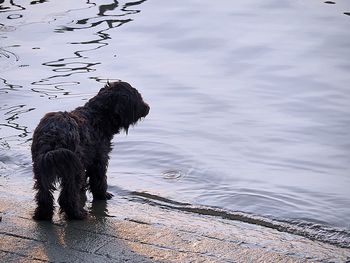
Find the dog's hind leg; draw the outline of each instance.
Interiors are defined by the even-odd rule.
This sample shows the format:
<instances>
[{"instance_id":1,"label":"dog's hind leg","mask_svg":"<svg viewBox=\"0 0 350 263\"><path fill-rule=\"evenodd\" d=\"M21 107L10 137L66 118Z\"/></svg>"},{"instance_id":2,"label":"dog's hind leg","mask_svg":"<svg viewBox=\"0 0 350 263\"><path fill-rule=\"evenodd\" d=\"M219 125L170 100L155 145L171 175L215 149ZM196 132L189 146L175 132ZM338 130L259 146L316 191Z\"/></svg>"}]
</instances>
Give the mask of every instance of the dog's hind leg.
<instances>
[{"instance_id":1,"label":"dog's hind leg","mask_svg":"<svg viewBox=\"0 0 350 263\"><path fill-rule=\"evenodd\" d=\"M61 180L61 191L58 200L62 212L65 212L66 216L70 219L83 219L87 217L87 212L84 208L85 203L86 199L83 198L82 193L83 188L84 190L85 178L84 172L80 162L76 155L72 152L66 149L61 149L59 153L57 153L55 158L56 162L56 167L58 175Z\"/></svg>"},{"instance_id":2,"label":"dog's hind leg","mask_svg":"<svg viewBox=\"0 0 350 263\"><path fill-rule=\"evenodd\" d=\"M53 192L55 189L54 183L55 179L54 175L51 170L46 164L43 158L39 158L33 162L33 167L34 177L35 181L34 188L37 192L35 196L36 204L37 202L37 207L34 212L33 219L38 220L51 220L53 215L54 209L54 199Z\"/></svg>"},{"instance_id":3,"label":"dog's hind leg","mask_svg":"<svg viewBox=\"0 0 350 263\"><path fill-rule=\"evenodd\" d=\"M68 219L83 219L87 216L87 212L84 209L85 201L81 193L81 187L83 186L78 183L79 177L81 175L73 175L73 177L65 178L67 179L62 179L61 188L62 188L59 197L58 201L61 207L61 211L65 213Z\"/></svg>"}]
</instances>

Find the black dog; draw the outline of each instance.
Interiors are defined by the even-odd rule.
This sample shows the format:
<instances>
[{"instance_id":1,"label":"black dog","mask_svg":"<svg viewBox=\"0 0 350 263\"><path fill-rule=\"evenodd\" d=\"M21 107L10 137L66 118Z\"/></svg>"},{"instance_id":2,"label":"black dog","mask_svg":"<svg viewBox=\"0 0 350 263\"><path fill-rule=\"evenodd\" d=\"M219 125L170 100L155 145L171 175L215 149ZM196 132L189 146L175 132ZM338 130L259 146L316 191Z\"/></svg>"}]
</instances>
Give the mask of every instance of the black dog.
<instances>
[{"instance_id":1,"label":"black dog","mask_svg":"<svg viewBox=\"0 0 350 263\"><path fill-rule=\"evenodd\" d=\"M109 83L94 97L88 101L85 105L70 112L52 112L45 115L34 132L31 152L32 150L33 169L35 182L34 187L37 192L35 197L37 205L33 218L37 220L52 220L54 208L54 198L53 194L57 182L61 183L61 190L58 200L61 210L70 219L84 219L87 215L87 211L83 209L86 201L86 186L91 191L94 199L105 200L110 199L113 195L107 192L107 180L106 173L113 135L123 130L127 132L129 127L148 114L150 108L143 100L138 91L126 82Z\"/></svg>"}]
</instances>

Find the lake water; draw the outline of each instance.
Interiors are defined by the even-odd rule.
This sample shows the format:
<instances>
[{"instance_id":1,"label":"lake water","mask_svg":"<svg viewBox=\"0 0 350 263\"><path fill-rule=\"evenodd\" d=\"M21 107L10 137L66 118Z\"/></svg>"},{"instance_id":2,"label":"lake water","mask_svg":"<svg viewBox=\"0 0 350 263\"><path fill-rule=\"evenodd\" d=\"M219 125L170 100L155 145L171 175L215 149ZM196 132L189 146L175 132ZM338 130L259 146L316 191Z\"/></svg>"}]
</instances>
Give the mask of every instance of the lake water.
<instances>
[{"instance_id":1,"label":"lake water","mask_svg":"<svg viewBox=\"0 0 350 263\"><path fill-rule=\"evenodd\" d=\"M0 183L3 188L21 182L32 183L30 148L32 132L43 115L48 111L70 110L83 104L107 82L120 79L129 82L139 90L152 108L149 116L126 134L116 135L108 172L109 188L113 194L132 199L139 198L150 204L259 224L329 242L350 248L350 42L350 3L345 0L333 2L284 0L200 1L192 0L164 1L160 0L136 1L38 1L29 2L5 1L0 7ZM110 214L118 203L118 197L109 202Z\"/></svg>"}]
</instances>

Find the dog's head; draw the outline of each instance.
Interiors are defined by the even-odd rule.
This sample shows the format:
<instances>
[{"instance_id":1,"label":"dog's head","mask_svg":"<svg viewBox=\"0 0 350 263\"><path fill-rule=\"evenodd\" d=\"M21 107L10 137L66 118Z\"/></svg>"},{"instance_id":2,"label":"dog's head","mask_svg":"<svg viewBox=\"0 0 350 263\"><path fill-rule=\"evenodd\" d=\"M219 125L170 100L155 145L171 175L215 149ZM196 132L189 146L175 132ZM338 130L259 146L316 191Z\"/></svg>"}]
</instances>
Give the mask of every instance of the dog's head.
<instances>
[{"instance_id":1,"label":"dog's head","mask_svg":"<svg viewBox=\"0 0 350 263\"><path fill-rule=\"evenodd\" d=\"M99 101L100 107L104 109L104 114L108 114L110 118L111 123L116 131L121 128L128 132L129 125L134 125L142 118L146 117L149 112L150 108L148 104L144 102L142 97L140 93L128 83L120 81L118 82L107 83L107 85L99 91L98 95L93 98Z\"/></svg>"}]
</instances>

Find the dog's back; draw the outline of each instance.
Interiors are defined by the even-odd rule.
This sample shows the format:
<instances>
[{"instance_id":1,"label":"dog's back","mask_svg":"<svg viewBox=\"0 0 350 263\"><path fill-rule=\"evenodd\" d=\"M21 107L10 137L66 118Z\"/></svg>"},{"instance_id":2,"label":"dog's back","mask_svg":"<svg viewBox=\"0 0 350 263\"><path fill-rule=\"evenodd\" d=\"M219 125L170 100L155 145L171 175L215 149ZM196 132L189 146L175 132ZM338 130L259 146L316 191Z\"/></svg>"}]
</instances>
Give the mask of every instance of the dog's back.
<instances>
[{"instance_id":1,"label":"dog's back","mask_svg":"<svg viewBox=\"0 0 350 263\"><path fill-rule=\"evenodd\" d=\"M75 120L71 118L69 112L52 112L45 115L41 120L39 124L35 130L33 135L32 150L32 154L33 160L38 154L42 154L53 150L60 149L66 149L70 150L74 152L76 149L76 145L79 140L79 133L78 126Z\"/></svg>"}]
</instances>

